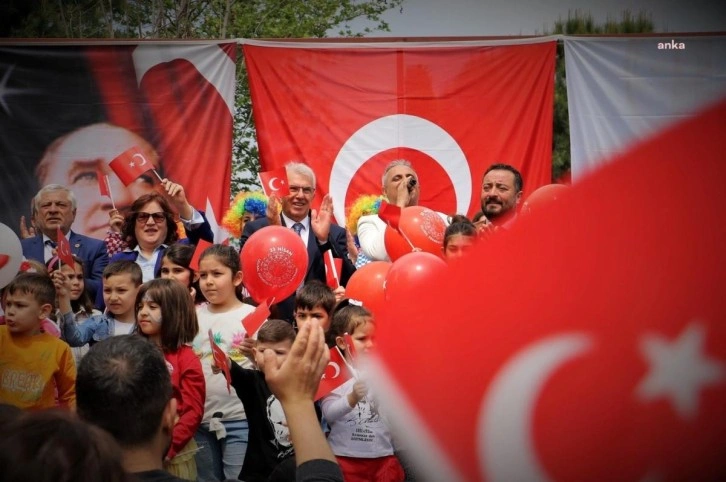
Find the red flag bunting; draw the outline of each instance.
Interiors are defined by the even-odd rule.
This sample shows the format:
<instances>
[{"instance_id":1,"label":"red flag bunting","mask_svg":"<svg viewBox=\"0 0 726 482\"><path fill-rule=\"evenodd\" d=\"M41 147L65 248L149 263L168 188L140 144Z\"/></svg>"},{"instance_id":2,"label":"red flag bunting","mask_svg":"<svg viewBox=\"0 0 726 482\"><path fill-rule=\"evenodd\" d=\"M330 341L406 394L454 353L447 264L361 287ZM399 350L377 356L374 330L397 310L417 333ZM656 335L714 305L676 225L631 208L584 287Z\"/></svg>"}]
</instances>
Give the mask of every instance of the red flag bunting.
<instances>
[{"instance_id":1,"label":"red flag bunting","mask_svg":"<svg viewBox=\"0 0 726 482\"><path fill-rule=\"evenodd\" d=\"M228 392L231 394L231 376L227 359L227 356L223 350L216 344L214 340L214 336L211 328L208 330L208 334L214 363L219 369L221 369L226 379Z\"/></svg>"},{"instance_id":2,"label":"red flag bunting","mask_svg":"<svg viewBox=\"0 0 726 482\"><path fill-rule=\"evenodd\" d=\"M269 197L272 193L280 197L289 195L289 187L285 166L271 171L261 172L259 174L261 184L265 194Z\"/></svg>"},{"instance_id":3,"label":"red flag bunting","mask_svg":"<svg viewBox=\"0 0 726 482\"><path fill-rule=\"evenodd\" d=\"M244 327L247 335L252 336L255 334L264 323L270 315L269 305L275 300L271 300L265 300L256 307L254 311L247 315L242 321Z\"/></svg>"},{"instance_id":4,"label":"red flag bunting","mask_svg":"<svg viewBox=\"0 0 726 482\"><path fill-rule=\"evenodd\" d=\"M330 360L323 375L319 386L315 396L316 401L325 396L348 380L353 377L344 358L338 348L335 345L330 351Z\"/></svg>"},{"instance_id":5,"label":"red flag bunting","mask_svg":"<svg viewBox=\"0 0 726 482\"><path fill-rule=\"evenodd\" d=\"M61 261L67 265L73 268L75 267L75 263L72 254L70 244L68 240L63 234L59 226L57 229L57 254Z\"/></svg>"},{"instance_id":6,"label":"red flag bunting","mask_svg":"<svg viewBox=\"0 0 726 482\"><path fill-rule=\"evenodd\" d=\"M190 269L196 272L199 270L199 262L202 252L212 245L214 245L206 240L200 239L197 243L196 247L189 265Z\"/></svg>"},{"instance_id":7,"label":"red flag bunting","mask_svg":"<svg viewBox=\"0 0 726 482\"><path fill-rule=\"evenodd\" d=\"M113 170L126 187L143 174L155 167L146 157L139 147L133 146L125 151L115 158L109 163L109 167Z\"/></svg>"}]
</instances>

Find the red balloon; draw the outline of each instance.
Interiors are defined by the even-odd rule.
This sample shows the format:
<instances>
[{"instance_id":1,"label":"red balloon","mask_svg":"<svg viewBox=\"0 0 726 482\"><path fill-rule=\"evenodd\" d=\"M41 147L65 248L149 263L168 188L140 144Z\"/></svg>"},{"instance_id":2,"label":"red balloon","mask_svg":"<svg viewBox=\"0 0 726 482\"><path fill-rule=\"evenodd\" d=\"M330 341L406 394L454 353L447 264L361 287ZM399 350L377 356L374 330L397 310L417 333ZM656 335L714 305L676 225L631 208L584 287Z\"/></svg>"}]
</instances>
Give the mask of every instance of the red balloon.
<instances>
[{"instance_id":1,"label":"red balloon","mask_svg":"<svg viewBox=\"0 0 726 482\"><path fill-rule=\"evenodd\" d=\"M416 252L404 255L393 263L386 278L385 289L385 302L415 302L415 298L422 295L431 285L443 275L447 267L446 263L438 256L425 252Z\"/></svg>"},{"instance_id":2,"label":"red balloon","mask_svg":"<svg viewBox=\"0 0 726 482\"><path fill-rule=\"evenodd\" d=\"M568 186L561 184L550 184L539 187L528 196L523 205L523 210L526 212L532 212L543 208L549 204L558 200L569 190Z\"/></svg>"},{"instance_id":3,"label":"red balloon","mask_svg":"<svg viewBox=\"0 0 726 482\"><path fill-rule=\"evenodd\" d=\"M440 256L445 232L446 224L439 214L430 209L420 206L412 206L402 209L398 227L405 235L411 243L410 245L400 234L388 227L384 235L384 241L389 258L393 261L413 251L411 246L425 252Z\"/></svg>"},{"instance_id":4,"label":"red balloon","mask_svg":"<svg viewBox=\"0 0 726 482\"><path fill-rule=\"evenodd\" d=\"M241 250L240 257L243 275L243 283L250 293L253 299L259 303L274 297L276 302L281 301L294 293L303 280L307 271L308 261L307 249L301 238L293 231L281 226L267 226L251 235Z\"/></svg>"},{"instance_id":5,"label":"red balloon","mask_svg":"<svg viewBox=\"0 0 726 482\"><path fill-rule=\"evenodd\" d=\"M374 314L378 314L385 302L384 288L387 275L393 263L382 261L375 261L366 264L355 271L348 281L345 290L345 297L351 299L357 300L362 302L363 306Z\"/></svg>"},{"instance_id":6,"label":"red balloon","mask_svg":"<svg viewBox=\"0 0 726 482\"><path fill-rule=\"evenodd\" d=\"M413 252L411 245L395 230L388 226L387 226L384 233L384 244L388 255L391 261L395 261L404 255Z\"/></svg>"}]
</instances>

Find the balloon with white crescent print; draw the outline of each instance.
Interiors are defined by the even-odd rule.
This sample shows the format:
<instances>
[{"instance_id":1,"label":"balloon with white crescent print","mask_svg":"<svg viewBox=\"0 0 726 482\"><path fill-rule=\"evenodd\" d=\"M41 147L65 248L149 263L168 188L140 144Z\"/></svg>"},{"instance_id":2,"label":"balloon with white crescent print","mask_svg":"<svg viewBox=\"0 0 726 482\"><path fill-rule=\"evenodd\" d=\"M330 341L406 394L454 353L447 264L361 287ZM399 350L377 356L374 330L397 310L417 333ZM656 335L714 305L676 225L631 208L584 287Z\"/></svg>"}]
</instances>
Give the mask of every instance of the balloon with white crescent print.
<instances>
[{"instance_id":1,"label":"balloon with white crescent print","mask_svg":"<svg viewBox=\"0 0 726 482\"><path fill-rule=\"evenodd\" d=\"M480 467L483 477L489 481L522 481L533 482L550 480L537 458L531 435L533 415L538 397L549 377L564 363L588 350L591 344L587 336L580 334L567 334L543 340L525 348L506 363L493 380L480 408L478 420L478 451Z\"/></svg>"},{"instance_id":2,"label":"balloon with white crescent print","mask_svg":"<svg viewBox=\"0 0 726 482\"><path fill-rule=\"evenodd\" d=\"M137 165L142 166L144 166L147 162L146 158L141 154L139 153L137 153L133 155L132 158L137 158L137 157L141 159L141 163Z\"/></svg>"},{"instance_id":3,"label":"balloon with white crescent print","mask_svg":"<svg viewBox=\"0 0 726 482\"><path fill-rule=\"evenodd\" d=\"M438 163L448 175L455 191L456 199L456 212L468 212L472 191L472 182L469 164L461 148L453 137L445 130L435 123L421 117L405 114L396 114L376 119L360 128L343 144L332 166L329 184L329 191L333 200L335 219L341 224L345 224L345 198L353 177L360 167L368 160L379 153L394 148L405 147L423 152Z\"/></svg>"}]
</instances>

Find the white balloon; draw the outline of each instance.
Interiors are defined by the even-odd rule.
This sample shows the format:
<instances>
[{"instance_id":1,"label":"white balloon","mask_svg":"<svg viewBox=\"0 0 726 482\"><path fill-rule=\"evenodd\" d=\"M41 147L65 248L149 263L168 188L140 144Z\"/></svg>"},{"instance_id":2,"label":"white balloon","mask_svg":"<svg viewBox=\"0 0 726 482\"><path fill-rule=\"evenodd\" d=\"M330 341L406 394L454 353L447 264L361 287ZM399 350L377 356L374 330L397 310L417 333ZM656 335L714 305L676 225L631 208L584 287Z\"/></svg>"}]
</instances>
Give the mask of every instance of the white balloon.
<instances>
[{"instance_id":1,"label":"white balloon","mask_svg":"<svg viewBox=\"0 0 726 482\"><path fill-rule=\"evenodd\" d=\"M591 344L588 337L582 334L567 334L543 340L525 348L505 364L496 376L482 402L478 419L478 451L480 467L483 478L492 482L508 481L536 482L550 479L538 460L532 438L532 419L538 396L550 375L565 362L589 349Z\"/></svg>"},{"instance_id":2,"label":"white balloon","mask_svg":"<svg viewBox=\"0 0 726 482\"><path fill-rule=\"evenodd\" d=\"M0 288L5 287L16 275L23 260L22 249L20 240L13 230L4 224L0 223Z\"/></svg>"}]
</instances>

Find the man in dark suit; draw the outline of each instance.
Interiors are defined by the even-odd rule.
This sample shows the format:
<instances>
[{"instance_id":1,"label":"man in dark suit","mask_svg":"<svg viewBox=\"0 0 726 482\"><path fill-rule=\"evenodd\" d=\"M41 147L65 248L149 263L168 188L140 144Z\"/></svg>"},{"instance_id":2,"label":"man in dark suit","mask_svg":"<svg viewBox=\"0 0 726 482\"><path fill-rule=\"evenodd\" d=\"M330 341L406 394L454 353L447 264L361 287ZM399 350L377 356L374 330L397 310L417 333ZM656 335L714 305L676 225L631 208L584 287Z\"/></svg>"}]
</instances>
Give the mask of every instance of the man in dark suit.
<instances>
[{"instance_id":1,"label":"man in dark suit","mask_svg":"<svg viewBox=\"0 0 726 482\"><path fill-rule=\"evenodd\" d=\"M68 240L73 254L82 260L84 264L84 282L94 300L101 289L102 272L109 260L104 242L71 231L71 225L75 219L77 202L73 193L67 187L57 184L49 184L41 189L33 199L33 221L37 235L21 240L23 255L29 259L34 259L45 264L53 257L53 252L57 245L57 231L59 227Z\"/></svg>"},{"instance_id":2,"label":"man in dark suit","mask_svg":"<svg viewBox=\"0 0 726 482\"><path fill-rule=\"evenodd\" d=\"M278 224L294 230L307 246L308 258L308 266L305 281L316 279L326 283L325 266L323 256L327 250L331 250L334 257L343 259L341 285L345 285L355 269L348 257L346 230L331 222L332 212L332 200L328 194L324 198L319 211L311 210L311 204L315 191L315 174L306 164L292 162L286 165L290 194L282 199L282 208ZM249 237L258 230L270 225L269 218L262 218L246 223L240 240L242 248ZM278 317L293 322L294 295L278 303Z\"/></svg>"}]
</instances>

